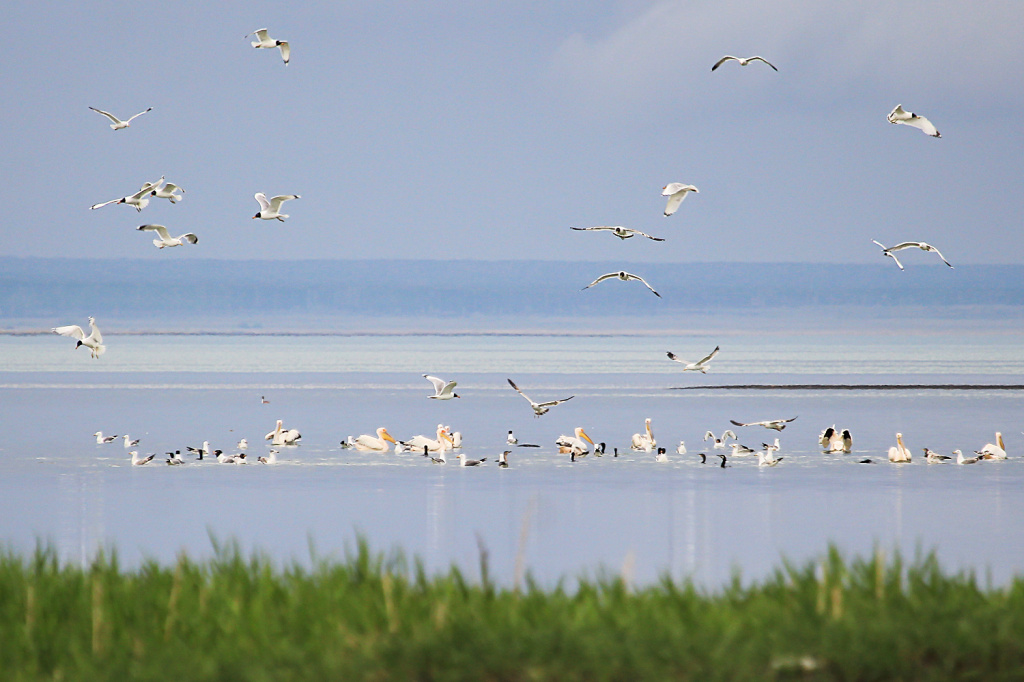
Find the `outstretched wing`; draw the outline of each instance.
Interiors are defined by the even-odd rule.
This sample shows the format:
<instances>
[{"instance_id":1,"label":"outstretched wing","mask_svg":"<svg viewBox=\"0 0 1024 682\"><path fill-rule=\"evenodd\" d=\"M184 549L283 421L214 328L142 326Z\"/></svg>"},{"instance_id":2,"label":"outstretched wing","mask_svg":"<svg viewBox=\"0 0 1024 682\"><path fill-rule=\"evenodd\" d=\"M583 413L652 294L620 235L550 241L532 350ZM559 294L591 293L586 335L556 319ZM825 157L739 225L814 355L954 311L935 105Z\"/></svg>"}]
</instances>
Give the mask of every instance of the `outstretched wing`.
<instances>
[{"instance_id":1,"label":"outstretched wing","mask_svg":"<svg viewBox=\"0 0 1024 682\"><path fill-rule=\"evenodd\" d=\"M157 224L146 224L138 226L137 230L146 231L155 231L163 240L170 240L171 238L165 226Z\"/></svg>"},{"instance_id":2,"label":"outstretched wing","mask_svg":"<svg viewBox=\"0 0 1024 682\"><path fill-rule=\"evenodd\" d=\"M275 212L279 212L284 201L301 198L297 195L278 195L270 199L269 207Z\"/></svg>"},{"instance_id":3,"label":"outstretched wing","mask_svg":"<svg viewBox=\"0 0 1024 682\"><path fill-rule=\"evenodd\" d=\"M260 192L254 195L254 197L259 203L262 210L266 210L270 209L271 205L267 199L264 193Z\"/></svg>"},{"instance_id":4,"label":"outstretched wing","mask_svg":"<svg viewBox=\"0 0 1024 682\"><path fill-rule=\"evenodd\" d=\"M592 231L597 230L612 231L618 228L615 226L595 226L591 227L569 227L573 230L584 231Z\"/></svg>"},{"instance_id":5,"label":"outstretched wing","mask_svg":"<svg viewBox=\"0 0 1024 682\"><path fill-rule=\"evenodd\" d=\"M117 124L123 123L117 117L110 113L106 111L100 110L90 106L88 108L108 118L112 123Z\"/></svg>"},{"instance_id":6,"label":"outstretched wing","mask_svg":"<svg viewBox=\"0 0 1024 682\"><path fill-rule=\"evenodd\" d=\"M945 264L951 268L953 268L952 264L950 263L944 258L939 250L933 246L932 246L930 250L936 253L939 257Z\"/></svg>"},{"instance_id":7,"label":"outstretched wing","mask_svg":"<svg viewBox=\"0 0 1024 682\"><path fill-rule=\"evenodd\" d=\"M51 330L52 332L60 335L82 340L86 337L80 326L76 325L70 325L53 328Z\"/></svg>"},{"instance_id":8,"label":"outstretched wing","mask_svg":"<svg viewBox=\"0 0 1024 682\"><path fill-rule=\"evenodd\" d=\"M111 204L116 203L120 201L120 199L111 200L104 202L95 204L90 207L90 210L94 210L101 207Z\"/></svg>"},{"instance_id":9,"label":"outstretched wing","mask_svg":"<svg viewBox=\"0 0 1024 682\"><path fill-rule=\"evenodd\" d=\"M750 58L749 57L748 62L758 60L763 62L772 68L776 71L779 71L775 66L760 56L754 56Z\"/></svg>"},{"instance_id":10,"label":"outstretched wing","mask_svg":"<svg viewBox=\"0 0 1024 682\"><path fill-rule=\"evenodd\" d=\"M687 194L687 191L679 191L669 197L666 207L664 210L664 216L667 217L675 213Z\"/></svg>"},{"instance_id":11,"label":"outstretched wing","mask_svg":"<svg viewBox=\"0 0 1024 682\"><path fill-rule=\"evenodd\" d=\"M617 277L619 273L608 273L603 275L596 279L581 290L581 291L591 287L599 283L608 279Z\"/></svg>"},{"instance_id":12,"label":"outstretched wing","mask_svg":"<svg viewBox=\"0 0 1024 682\"><path fill-rule=\"evenodd\" d=\"M716 345L716 348L709 354L697 362L698 365L702 365L710 361L719 353L720 347Z\"/></svg>"},{"instance_id":13,"label":"outstretched wing","mask_svg":"<svg viewBox=\"0 0 1024 682\"><path fill-rule=\"evenodd\" d=\"M742 423L734 420L730 420L730 423L737 426L743 427L753 425L757 425L757 423Z\"/></svg>"},{"instance_id":14,"label":"outstretched wing","mask_svg":"<svg viewBox=\"0 0 1024 682\"><path fill-rule=\"evenodd\" d=\"M729 60L739 60L735 56L726 55L716 62L711 69L711 72L715 70L725 62Z\"/></svg>"},{"instance_id":15,"label":"outstretched wing","mask_svg":"<svg viewBox=\"0 0 1024 682\"><path fill-rule=\"evenodd\" d=\"M549 407L557 405L565 402L575 397L574 395L564 399L544 402L542 403L538 403L538 407Z\"/></svg>"},{"instance_id":16,"label":"outstretched wing","mask_svg":"<svg viewBox=\"0 0 1024 682\"><path fill-rule=\"evenodd\" d=\"M187 233L180 236L179 239L183 239L187 241L192 244L196 244L198 241L198 237L193 233Z\"/></svg>"},{"instance_id":17,"label":"outstretched wing","mask_svg":"<svg viewBox=\"0 0 1024 682\"><path fill-rule=\"evenodd\" d=\"M440 378L429 375L424 374L423 377L429 381L433 386L436 395L440 395L442 392L446 384L446 382Z\"/></svg>"},{"instance_id":18,"label":"outstretched wing","mask_svg":"<svg viewBox=\"0 0 1024 682\"><path fill-rule=\"evenodd\" d=\"M650 290L657 296L660 298L660 294L648 283L642 277L630 273L626 273L628 279L632 279L637 280L641 282Z\"/></svg>"},{"instance_id":19,"label":"outstretched wing","mask_svg":"<svg viewBox=\"0 0 1024 682\"><path fill-rule=\"evenodd\" d=\"M658 238L637 230L630 229L629 232L642 236L655 241L665 241L665 238Z\"/></svg>"},{"instance_id":20,"label":"outstretched wing","mask_svg":"<svg viewBox=\"0 0 1024 682\"><path fill-rule=\"evenodd\" d=\"M690 364L686 361L681 359L676 355L672 352L667 352L667 357L671 360L685 364Z\"/></svg>"},{"instance_id":21,"label":"outstretched wing","mask_svg":"<svg viewBox=\"0 0 1024 682\"><path fill-rule=\"evenodd\" d=\"M909 248L921 248L921 242L903 242L887 249L890 251L897 251Z\"/></svg>"},{"instance_id":22,"label":"outstretched wing","mask_svg":"<svg viewBox=\"0 0 1024 682\"><path fill-rule=\"evenodd\" d=\"M125 123L129 123L136 118L152 110L152 107L150 107L145 110L134 115L125 121Z\"/></svg>"},{"instance_id":23,"label":"outstretched wing","mask_svg":"<svg viewBox=\"0 0 1024 682\"><path fill-rule=\"evenodd\" d=\"M290 44L286 41L280 41L279 46L281 55L283 60L286 65L288 65L290 58Z\"/></svg>"},{"instance_id":24,"label":"outstretched wing","mask_svg":"<svg viewBox=\"0 0 1024 682\"><path fill-rule=\"evenodd\" d=\"M256 36L261 42L267 40L267 28L261 28L246 35L242 38L247 38L252 35L256 35Z\"/></svg>"},{"instance_id":25,"label":"outstretched wing","mask_svg":"<svg viewBox=\"0 0 1024 682\"><path fill-rule=\"evenodd\" d=\"M507 379L508 382L514 390L515 390L523 397L532 405L535 403L525 394L521 391L511 379Z\"/></svg>"}]
</instances>

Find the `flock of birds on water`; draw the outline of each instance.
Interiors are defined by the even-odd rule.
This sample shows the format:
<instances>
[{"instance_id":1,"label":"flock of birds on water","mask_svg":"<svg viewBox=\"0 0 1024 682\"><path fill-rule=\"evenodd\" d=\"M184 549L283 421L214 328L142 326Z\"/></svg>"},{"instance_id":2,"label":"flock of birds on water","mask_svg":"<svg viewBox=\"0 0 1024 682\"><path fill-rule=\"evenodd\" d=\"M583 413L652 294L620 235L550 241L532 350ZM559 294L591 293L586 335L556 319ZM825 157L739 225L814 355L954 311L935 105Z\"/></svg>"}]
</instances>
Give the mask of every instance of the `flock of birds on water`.
<instances>
[{"instance_id":1,"label":"flock of birds on water","mask_svg":"<svg viewBox=\"0 0 1024 682\"><path fill-rule=\"evenodd\" d=\"M399 442L382 426L372 435L349 436L341 447L373 452L411 452L423 455L433 463L446 464L448 452L462 448L462 434L440 423L433 438L421 435ZM162 178L154 182L145 182L137 192L90 206L92 210L113 204L124 204L142 212L153 198L166 199L173 204L183 200L185 189ZM709 429L703 437L715 449L730 450L733 458L756 453L759 466L776 466L785 459L776 455L780 448L778 437L756 450L739 443L735 432L729 428L718 438ZM582 427L575 428L573 436L561 435L555 442L560 454L567 454L573 462L589 455L605 456L606 443L595 444ZM988 459L1007 459L1001 433L996 432L996 439L975 452L975 457L965 458L959 449L946 456L924 448L927 463L936 463L954 459L961 466ZM90 332L87 336L78 324L52 328L52 332L78 340L76 346L89 348L92 358L99 358L107 349L93 317L89 317ZM279 451L276 447L297 445L302 436L296 429L284 429L280 419L274 430L264 436L271 446L267 456L257 457L257 463L276 464ZM238 441L234 455L211 449L208 440L202 446L185 448L201 462L207 457L220 463L246 464L248 443L244 438ZM285 202L301 198L296 194L279 195L268 198L261 192L253 195L260 207L252 219L285 221L289 216L281 211ZM819 446L827 453L851 453L853 441L851 431L830 426L819 435ZM651 453L657 462L669 462L667 448L658 446L648 417L643 431L632 435L629 449ZM911 126L936 139L942 136L929 120L897 105L887 116L889 123ZM190 232L173 237L164 225L144 224L136 229L155 233L154 246L160 249L198 243L198 236ZM673 181L662 188L662 196L668 198L663 214L666 218L675 214L689 193L699 194L697 186ZM889 247L872 240L902 271L904 267L896 253L910 248L935 253L948 267L953 267L935 246L921 241L905 241ZM256 36L251 46L257 49L278 49L285 66L290 62L290 42L271 38L264 27L243 37ZM570 227L577 231L608 232L622 241L638 236L660 243L666 239L621 226ZM602 274L580 291L607 281L640 282L659 298L661 294L640 275L622 271ZM443 401L461 397L454 390L457 383L424 374L435 390L429 398ZM507 383L528 402L537 418L576 396L536 403L509 378ZM691 363L668 351L667 359L683 364L682 370L705 373L721 348L717 347L707 355ZM152 106L124 120L109 112L89 107L109 120L113 131L127 129L136 118L152 111ZM725 55L712 66L711 72L733 60L744 67L759 61L777 72L778 68L759 55L747 58ZM896 445L889 449L888 460L895 463L911 462L911 452L903 443L902 433L896 433ZM746 422L730 421L737 427L759 426L780 432L795 418ZM155 453L142 457L133 449L140 442L123 435L124 447L130 451L132 465L139 466L154 462ZM166 465L183 465L186 461L180 451L167 452ZM488 459L471 460L459 453L455 456L463 467L481 466ZM517 447L540 447L533 444L520 444L510 429L506 445ZM507 468L510 449L498 454L497 466ZM94 433L98 444L110 443L119 437ZM719 467L728 467L729 456L718 452ZM688 454L684 440L674 450L679 455ZM697 453L702 463L707 462L707 453ZM611 456L619 457L617 446ZM860 463L873 463L868 458Z\"/></svg>"}]
</instances>

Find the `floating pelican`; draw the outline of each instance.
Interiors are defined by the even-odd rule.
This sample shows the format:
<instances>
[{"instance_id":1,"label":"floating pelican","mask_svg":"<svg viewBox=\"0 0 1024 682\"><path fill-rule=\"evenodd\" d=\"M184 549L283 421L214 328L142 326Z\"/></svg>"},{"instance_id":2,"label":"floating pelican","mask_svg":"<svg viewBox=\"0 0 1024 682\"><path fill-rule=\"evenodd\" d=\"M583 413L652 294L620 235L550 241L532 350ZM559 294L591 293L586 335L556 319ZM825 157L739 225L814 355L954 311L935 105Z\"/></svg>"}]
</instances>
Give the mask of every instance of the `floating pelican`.
<instances>
[{"instance_id":1,"label":"floating pelican","mask_svg":"<svg viewBox=\"0 0 1024 682\"><path fill-rule=\"evenodd\" d=\"M678 362L684 365L683 371L699 371L705 374L708 368L707 365L718 353L721 347L717 347L708 355L695 362L690 362L681 359L672 352L667 352L667 356L670 360Z\"/></svg>"},{"instance_id":2,"label":"floating pelican","mask_svg":"<svg viewBox=\"0 0 1024 682\"><path fill-rule=\"evenodd\" d=\"M140 458L137 451L132 451L129 453L131 456L131 462L133 466L141 466L147 464L154 459L155 453L142 458Z\"/></svg>"},{"instance_id":3,"label":"floating pelican","mask_svg":"<svg viewBox=\"0 0 1024 682\"><path fill-rule=\"evenodd\" d=\"M134 207L137 211L141 211L148 205L151 192L159 187L163 182L165 178L161 177L157 182L153 183L148 182L144 183L141 189L133 194L121 198L95 204L90 207L91 211L110 204L125 204Z\"/></svg>"},{"instance_id":4,"label":"floating pelican","mask_svg":"<svg viewBox=\"0 0 1024 682\"><path fill-rule=\"evenodd\" d=\"M458 394L454 393L454 389L457 384L456 380L446 382L439 378L425 374L422 376L432 383L435 392L433 396L427 396L432 399L447 400L460 397Z\"/></svg>"},{"instance_id":5,"label":"floating pelican","mask_svg":"<svg viewBox=\"0 0 1024 682\"><path fill-rule=\"evenodd\" d=\"M451 449L454 445L446 430L444 425L438 423L436 433L436 439L433 440L423 435L417 435L410 439L401 442L401 444L418 451L426 447L432 452L441 451Z\"/></svg>"},{"instance_id":6,"label":"floating pelican","mask_svg":"<svg viewBox=\"0 0 1024 682\"><path fill-rule=\"evenodd\" d=\"M119 437L118 435L108 436L104 436L102 431L98 431L92 435L95 436L97 444L104 444L109 443L115 440Z\"/></svg>"},{"instance_id":7,"label":"floating pelican","mask_svg":"<svg viewBox=\"0 0 1024 682\"><path fill-rule=\"evenodd\" d=\"M251 42L252 47L258 49L268 49L279 48L281 56L285 64L288 65L290 58L290 46L288 41L274 39L268 36L268 29L262 28L243 36L246 38L255 34L258 40Z\"/></svg>"},{"instance_id":8,"label":"floating pelican","mask_svg":"<svg viewBox=\"0 0 1024 682\"><path fill-rule=\"evenodd\" d=\"M283 421L278 418L275 430L265 435L265 440L271 440L271 445L294 445L297 441L301 439L301 433L294 429L283 430Z\"/></svg>"},{"instance_id":9,"label":"floating pelican","mask_svg":"<svg viewBox=\"0 0 1024 682\"><path fill-rule=\"evenodd\" d=\"M892 258L901 270L905 269L893 252L909 248L918 248L924 251L936 253L943 262L952 269L953 267L942 255L937 248L929 244L922 242L903 242L888 248L876 240L871 240L877 245L882 248L883 255Z\"/></svg>"},{"instance_id":10,"label":"floating pelican","mask_svg":"<svg viewBox=\"0 0 1024 682\"><path fill-rule=\"evenodd\" d=\"M949 456L942 455L938 453L927 448L923 448L926 458L927 463L940 463L946 460L953 459Z\"/></svg>"},{"instance_id":11,"label":"floating pelican","mask_svg":"<svg viewBox=\"0 0 1024 682\"><path fill-rule=\"evenodd\" d=\"M181 246L185 242L192 244L198 243L198 237L193 233L186 233L176 237L172 237L165 226L157 224L146 224L137 227L137 230L144 231L155 231L158 235L160 239L153 239L153 245L160 249L171 247Z\"/></svg>"},{"instance_id":12,"label":"floating pelican","mask_svg":"<svg viewBox=\"0 0 1024 682\"><path fill-rule=\"evenodd\" d=\"M118 118L109 112L97 109L90 106L88 108L108 118L111 122L110 128L116 131L129 127L132 120L152 110L152 106L143 111L138 113L123 121Z\"/></svg>"},{"instance_id":13,"label":"floating pelican","mask_svg":"<svg viewBox=\"0 0 1024 682\"><path fill-rule=\"evenodd\" d=\"M676 449L677 454L685 454L687 453L687 449L684 441L682 439Z\"/></svg>"},{"instance_id":14,"label":"floating pelican","mask_svg":"<svg viewBox=\"0 0 1024 682\"><path fill-rule=\"evenodd\" d=\"M559 449L559 453L563 454L567 453L571 450L575 450L579 456L589 453L589 446L586 444L594 445L592 439L587 435L582 427L575 427L573 436L560 435L555 442Z\"/></svg>"},{"instance_id":15,"label":"floating pelican","mask_svg":"<svg viewBox=\"0 0 1024 682\"><path fill-rule=\"evenodd\" d=\"M129 448L137 446L141 440L137 439L132 440L128 434L123 435L124 442L123 444L125 449L129 449Z\"/></svg>"},{"instance_id":16,"label":"floating pelican","mask_svg":"<svg viewBox=\"0 0 1024 682\"><path fill-rule=\"evenodd\" d=\"M957 449L952 452L956 455L956 463L959 465L971 464L976 463L982 458L978 457L965 458L962 453L961 450Z\"/></svg>"},{"instance_id":17,"label":"floating pelican","mask_svg":"<svg viewBox=\"0 0 1024 682\"><path fill-rule=\"evenodd\" d=\"M769 420L747 423L741 423L734 420L729 421L734 425L742 427L749 426L762 426L768 429L779 431L785 430L787 424L798 418L797 416L789 419Z\"/></svg>"},{"instance_id":18,"label":"floating pelican","mask_svg":"<svg viewBox=\"0 0 1024 682\"><path fill-rule=\"evenodd\" d=\"M1007 454L1005 449L1001 432L996 432L995 437L996 443L988 443L979 450L975 452L983 459L996 459L998 460L1007 459Z\"/></svg>"},{"instance_id":19,"label":"floating pelican","mask_svg":"<svg viewBox=\"0 0 1024 682\"><path fill-rule=\"evenodd\" d=\"M712 72L727 61L734 60L738 62L742 66L746 66L754 61L760 61L768 65L776 71L779 71L775 66L760 56L754 56L747 58L741 58L729 55L726 55L716 62L711 69Z\"/></svg>"},{"instance_id":20,"label":"floating pelican","mask_svg":"<svg viewBox=\"0 0 1024 682\"><path fill-rule=\"evenodd\" d=\"M645 429L644 433L636 433L631 436L631 449L636 450L652 449L657 446L657 442L653 435L651 427L651 418L645 418Z\"/></svg>"},{"instance_id":21,"label":"floating pelican","mask_svg":"<svg viewBox=\"0 0 1024 682\"><path fill-rule=\"evenodd\" d=\"M156 198L162 198L167 199L172 203L176 203L184 198L183 196L175 193L176 191L185 192L183 188L172 183L167 183L164 185L151 190L150 195Z\"/></svg>"},{"instance_id":22,"label":"floating pelican","mask_svg":"<svg viewBox=\"0 0 1024 682\"><path fill-rule=\"evenodd\" d=\"M902 442L902 433L896 433L897 446L889 447L888 456L890 462L899 463L907 463L911 462L911 452Z\"/></svg>"},{"instance_id":23,"label":"floating pelican","mask_svg":"<svg viewBox=\"0 0 1024 682\"><path fill-rule=\"evenodd\" d=\"M449 436L453 448L461 448L463 443L463 437L460 431L452 431L451 426L447 425L445 427L445 431Z\"/></svg>"},{"instance_id":24,"label":"floating pelican","mask_svg":"<svg viewBox=\"0 0 1024 682\"><path fill-rule=\"evenodd\" d=\"M642 283L657 296L660 298L662 296L641 277L624 271L618 272L608 273L599 277L585 287L582 288L581 291L585 290L599 283L607 280L616 278L622 281L636 280Z\"/></svg>"},{"instance_id":25,"label":"floating pelican","mask_svg":"<svg viewBox=\"0 0 1024 682\"><path fill-rule=\"evenodd\" d=\"M278 450L272 449L269 452L269 456L262 456L258 457L258 463L270 465L276 464L277 460Z\"/></svg>"},{"instance_id":26,"label":"floating pelican","mask_svg":"<svg viewBox=\"0 0 1024 682\"><path fill-rule=\"evenodd\" d=\"M933 137L939 138L942 136L932 123L926 118L904 110L899 103L890 113L887 118L890 123L908 125L919 129L926 134Z\"/></svg>"},{"instance_id":27,"label":"floating pelican","mask_svg":"<svg viewBox=\"0 0 1024 682\"><path fill-rule=\"evenodd\" d=\"M290 215L280 213L281 206L285 201L302 198L298 195L281 195L275 196L268 201L264 193L260 192L253 196L259 202L261 209L251 219L256 219L271 220L276 219L282 222Z\"/></svg>"},{"instance_id":28,"label":"floating pelican","mask_svg":"<svg viewBox=\"0 0 1024 682\"><path fill-rule=\"evenodd\" d=\"M706 443L709 439L714 440L713 447L717 449L721 449L726 447L726 440L731 437L733 440L737 440L736 434L731 430L724 431L720 439L715 436L712 431L708 430L705 434L703 439Z\"/></svg>"},{"instance_id":29,"label":"floating pelican","mask_svg":"<svg viewBox=\"0 0 1024 682\"><path fill-rule=\"evenodd\" d=\"M620 226L596 226L592 227L572 227L569 229L580 231L609 231L615 236L623 240L639 235L655 241L664 241L666 239L654 237L641 231Z\"/></svg>"},{"instance_id":30,"label":"floating pelican","mask_svg":"<svg viewBox=\"0 0 1024 682\"><path fill-rule=\"evenodd\" d=\"M668 462L669 460L666 453L666 448L662 447L657 449L657 453L655 459L656 462Z\"/></svg>"},{"instance_id":31,"label":"floating pelican","mask_svg":"<svg viewBox=\"0 0 1024 682\"><path fill-rule=\"evenodd\" d=\"M60 335L70 337L77 339L76 349L79 347L84 346L90 349L92 358L97 358L104 353L106 348L103 344L103 339L100 331L96 325L94 317L89 317L90 333L87 337L79 325L71 325L52 328L51 332Z\"/></svg>"},{"instance_id":32,"label":"floating pelican","mask_svg":"<svg viewBox=\"0 0 1024 682\"><path fill-rule=\"evenodd\" d=\"M514 390L515 390L530 403L532 409L537 417L547 413L551 407L552 407L570 400L575 397L574 395L564 399L549 401L541 403L537 403L531 400L526 394L521 391L511 379L507 379L508 382Z\"/></svg>"},{"instance_id":33,"label":"floating pelican","mask_svg":"<svg viewBox=\"0 0 1024 682\"><path fill-rule=\"evenodd\" d=\"M667 217L675 213L689 192L699 193L699 189L692 185L675 182L667 185L663 187L662 196L669 196L663 215Z\"/></svg>"},{"instance_id":34,"label":"floating pelican","mask_svg":"<svg viewBox=\"0 0 1024 682\"><path fill-rule=\"evenodd\" d=\"M499 468L508 468L507 458L511 451L507 450L499 454L498 463Z\"/></svg>"},{"instance_id":35,"label":"floating pelican","mask_svg":"<svg viewBox=\"0 0 1024 682\"><path fill-rule=\"evenodd\" d=\"M460 460L460 466L464 467L468 467L477 466L485 462L487 458L483 458L479 460L468 460L464 454L459 454L455 456Z\"/></svg>"},{"instance_id":36,"label":"floating pelican","mask_svg":"<svg viewBox=\"0 0 1024 682\"><path fill-rule=\"evenodd\" d=\"M362 451L387 451L389 448L387 442L394 444L398 442L387 432L386 427L381 427L376 430L376 437L368 435L361 435L355 439L355 449Z\"/></svg>"}]
</instances>

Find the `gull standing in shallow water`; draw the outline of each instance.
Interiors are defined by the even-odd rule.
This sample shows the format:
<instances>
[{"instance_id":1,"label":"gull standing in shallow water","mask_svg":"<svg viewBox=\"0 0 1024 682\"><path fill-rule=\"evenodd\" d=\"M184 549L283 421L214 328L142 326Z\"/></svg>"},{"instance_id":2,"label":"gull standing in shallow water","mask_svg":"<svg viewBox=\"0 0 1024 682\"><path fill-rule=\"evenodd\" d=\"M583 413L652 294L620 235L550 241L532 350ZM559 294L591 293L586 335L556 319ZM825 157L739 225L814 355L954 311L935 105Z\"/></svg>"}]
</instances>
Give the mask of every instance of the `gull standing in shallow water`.
<instances>
[{"instance_id":1,"label":"gull standing in shallow water","mask_svg":"<svg viewBox=\"0 0 1024 682\"><path fill-rule=\"evenodd\" d=\"M71 337L77 339L76 349L79 347L84 346L90 349L92 358L97 358L105 352L105 345L103 345L103 339L93 317L89 317L90 333L87 337L79 325L71 325L52 328L50 332L65 336Z\"/></svg>"},{"instance_id":2,"label":"gull standing in shallow water","mask_svg":"<svg viewBox=\"0 0 1024 682\"><path fill-rule=\"evenodd\" d=\"M903 242L888 248L876 240L871 240L877 245L882 248L883 255L893 259L901 270L905 269L893 252L909 248L918 248L924 251L936 253L943 262L952 269L954 267L944 258L939 250L933 246L924 242Z\"/></svg>"},{"instance_id":3,"label":"gull standing in shallow water","mask_svg":"<svg viewBox=\"0 0 1024 682\"><path fill-rule=\"evenodd\" d=\"M663 215L667 217L675 213L689 192L698 193L700 192L694 185L679 183L671 183L663 187L662 196L669 196Z\"/></svg>"},{"instance_id":4,"label":"gull standing in shallow water","mask_svg":"<svg viewBox=\"0 0 1024 682\"><path fill-rule=\"evenodd\" d=\"M247 38L252 35L256 36L258 40L251 42L252 47L258 49L268 49L279 48L284 63L288 65L290 58L290 46L288 41L272 39L268 35L268 29L262 28L248 34L243 38Z\"/></svg>"},{"instance_id":5,"label":"gull standing in shallow water","mask_svg":"<svg viewBox=\"0 0 1024 682\"><path fill-rule=\"evenodd\" d=\"M596 279L585 287L582 288L581 291L585 290L603 281L616 278L622 281L627 281L634 280L642 282L647 288L660 298L662 296L641 277L624 271L618 272L608 273Z\"/></svg>"},{"instance_id":6,"label":"gull standing in shallow water","mask_svg":"<svg viewBox=\"0 0 1024 682\"><path fill-rule=\"evenodd\" d=\"M904 110L899 103L890 113L887 118L890 123L907 125L917 128L926 134L933 137L939 138L942 136L932 123L926 118Z\"/></svg>"},{"instance_id":7,"label":"gull standing in shallow water","mask_svg":"<svg viewBox=\"0 0 1024 682\"><path fill-rule=\"evenodd\" d=\"M712 352L703 358L695 362L690 362L681 359L672 352L667 352L667 357L671 360L684 364L683 371L699 371L705 374L708 368L707 365L718 353L721 347L717 346Z\"/></svg>"},{"instance_id":8,"label":"gull standing in shallow water","mask_svg":"<svg viewBox=\"0 0 1024 682\"><path fill-rule=\"evenodd\" d=\"M775 66L760 56L754 56L747 58L741 58L729 55L725 55L712 66L711 71L714 71L727 61L734 60L738 62L742 66L746 66L754 61L760 61L766 64L776 71L779 71Z\"/></svg>"},{"instance_id":9,"label":"gull standing in shallow water","mask_svg":"<svg viewBox=\"0 0 1024 682\"><path fill-rule=\"evenodd\" d=\"M630 238L637 235L656 241L664 241L666 239L654 237L638 230L626 228L619 226L596 226L592 227L572 227L569 229L580 231L609 231L615 236L623 240Z\"/></svg>"},{"instance_id":10,"label":"gull standing in shallow water","mask_svg":"<svg viewBox=\"0 0 1024 682\"><path fill-rule=\"evenodd\" d=\"M132 120L152 110L153 107L150 107L145 110L134 115L128 119L122 121L112 114L106 111L100 110L90 106L88 108L106 117L112 122L110 126L115 131L129 127Z\"/></svg>"},{"instance_id":11,"label":"gull standing in shallow water","mask_svg":"<svg viewBox=\"0 0 1024 682\"><path fill-rule=\"evenodd\" d=\"M159 238L153 240L153 245L160 249L171 247L181 246L185 242L192 244L196 244L199 238L193 233L186 233L176 237L172 237L165 226L157 224L145 224L136 228L140 231L155 231Z\"/></svg>"},{"instance_id":12,"label":"gull standing in shallow water","mask_svg":"<svg viewBox=\"0 0 1024 682\"><path fill-rule=\"evenodd\" d=\"M536 417L546 414L552 407L570 400L575 397L574 395L564 399L549 401L538 403L533 401L524 393L523 393L511 379L507 379L508 383L524 398L529 402L534 412Z\"/></svg>"},{"instance_id":13,"label":"gull standing in shallow water","mask_svg":"<svg viewBox=\"0 0 1024 682\"><path fill-rule=\"evenodd\" d=\"M289 215L280 213L281 206L285 201L302 198L298 195L277 195L268 200L263 192L259 192L253 196L259 203L261 208L251 219L256 219L271 220L276 219L283 222Z\"/></svg>"},{"instance_id":14,"label":"gull standing in shallow water","mask_svg":"<svg viewBox=\"0 0 1024 682\"><path fill-rule=\"evenodd\" d=\"M440 378L425 374L422 377L430 381L434 388L435 394L427 397L432 399L445 400L449 400L453 398L459 398L460 396L454 393L454 389L457 384L457 381L445 381Z\"/></svg>"}]
</instances>

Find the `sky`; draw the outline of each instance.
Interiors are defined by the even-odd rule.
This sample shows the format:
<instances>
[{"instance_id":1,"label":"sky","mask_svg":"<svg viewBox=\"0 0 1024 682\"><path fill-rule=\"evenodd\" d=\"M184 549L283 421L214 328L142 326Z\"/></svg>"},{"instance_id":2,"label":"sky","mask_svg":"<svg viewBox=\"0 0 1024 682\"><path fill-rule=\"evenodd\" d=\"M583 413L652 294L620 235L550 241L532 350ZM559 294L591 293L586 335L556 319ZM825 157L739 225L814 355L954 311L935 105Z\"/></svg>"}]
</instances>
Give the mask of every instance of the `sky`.
<instances>
[{"instance_id":1,"label":"sky","mask_svg":"<svg viewBox=\"0 0 1024 682\"><path fill-rule=\"evenodd\" d=\"M873 263L882 258L872 242L930 241L954 264L1024 263L1024 132L1024 40L1024 3L755 1L617 0L389 2L350 0L343 2L16 3L5 10L6 66L1 70L4 214L0 224L0 256L166 259L415 259L688 262L790 262ZM123 196L162 176L187 190L179 205L157 199L141 213L117 204L90 212L89 205ZM196 232L198 245L158 251L135 226L162 223L174 234ZM287 222L253 221L254 193L302 195L286 205ZM942 139L888 123L885 116L897 103L932 120ZM291 64L285 67L277 51L252 49L245 34L261 27L291 44ZM570 231L569 226L624 225L667 239L660 242ZM672 181L698 186L675 215L664 218L661 188ZM152 106L126 130L112 131L90 105L125 117ZM727 64L712 73L709 67L724 55L762 55L777 66Z\"/></svg>"}]
</instances>

